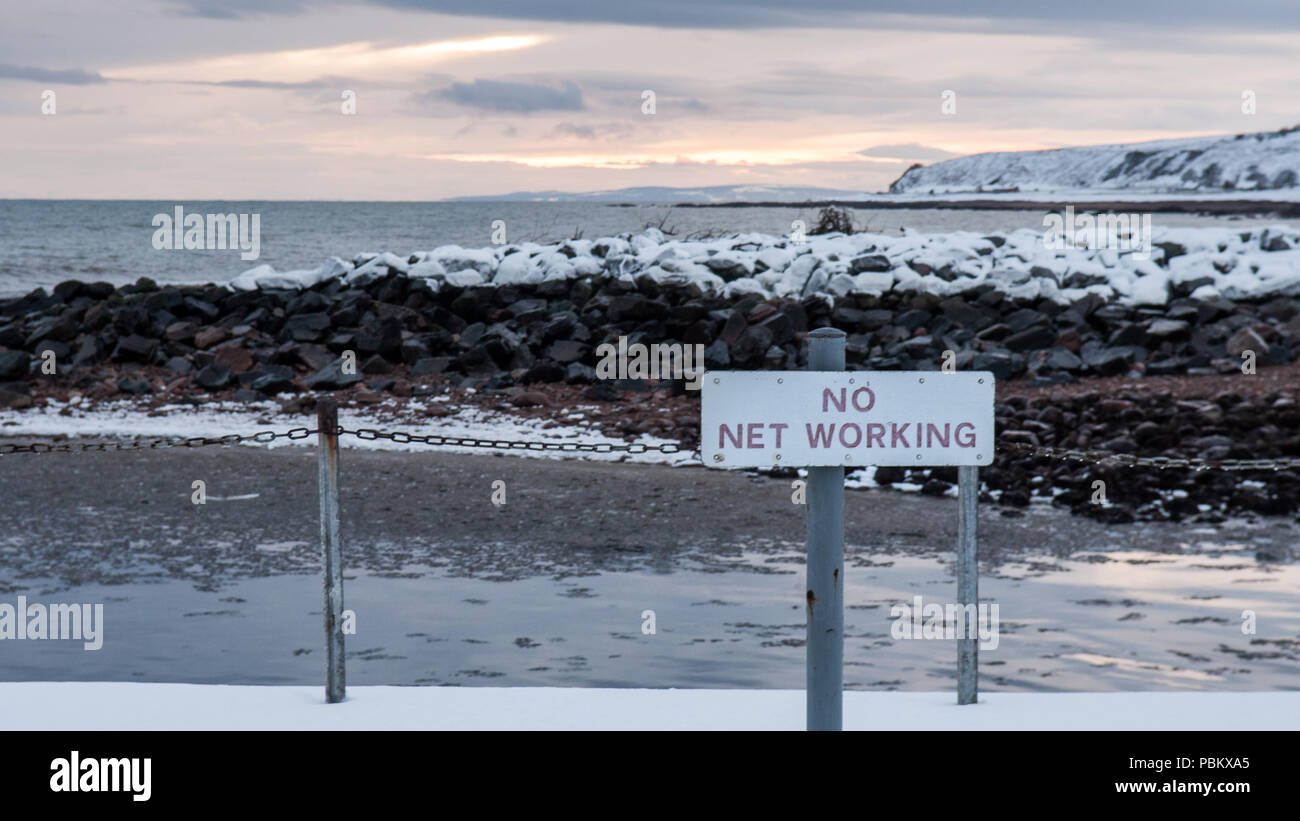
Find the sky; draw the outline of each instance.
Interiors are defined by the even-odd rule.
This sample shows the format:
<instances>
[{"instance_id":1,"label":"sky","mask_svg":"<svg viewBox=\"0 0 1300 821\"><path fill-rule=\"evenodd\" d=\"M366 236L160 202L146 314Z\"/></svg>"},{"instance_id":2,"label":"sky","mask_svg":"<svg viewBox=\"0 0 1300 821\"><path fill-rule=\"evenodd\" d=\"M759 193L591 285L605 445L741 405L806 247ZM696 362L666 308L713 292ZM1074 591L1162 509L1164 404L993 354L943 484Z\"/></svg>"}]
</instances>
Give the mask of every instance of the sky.
<instances>
[{"instance_id":1,"label":"sky","mask_svg":"<svg viewBox=\"0 0 1300 821\"><path fill-rule=\"evenodd\" d=\"M1273 130L1300 123L1300 4L1293 0L1094 0L1088 3L1009 0L637 0L114 0L0 0L0 198L428 200L535 190L592 191L636 186L791 185L881 192L909 166L966 154ZM1242 112L1245 91L1254 99L1254 114Z\"/></svg>"}]
</instances>

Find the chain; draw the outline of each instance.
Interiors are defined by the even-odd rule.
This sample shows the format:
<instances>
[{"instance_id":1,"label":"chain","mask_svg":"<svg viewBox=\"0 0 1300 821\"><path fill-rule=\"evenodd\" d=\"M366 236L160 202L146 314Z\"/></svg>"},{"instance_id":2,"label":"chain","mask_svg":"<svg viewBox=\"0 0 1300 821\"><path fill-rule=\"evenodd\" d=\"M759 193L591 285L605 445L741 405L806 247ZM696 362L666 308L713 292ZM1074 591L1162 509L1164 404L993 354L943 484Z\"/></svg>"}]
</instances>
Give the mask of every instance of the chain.
<instances>
[{"instance_id":1,"label":"chain","mask_svg":"<svg viewBox=\"0 0 1300 821\"><path fill-rule=\"evenodd\" d=\"M676 442L653 445L642 443L593 443L479 439L472 437L451 437L431 434L421 435L402 432L384 432L369 428L353 430L340 428L339 433L367 441L383 439L399 443L413 443L434 446L444 446L541 451L608 453L625 452L631 454L639 454L648 452L677 453L683 450ZM694 453L698 459L698 450Z\"/></svg>"},{"instance_id":2,"label":"chain","mask_svg":"<svg viewBox=\"0 0 1300 821\"><path fill-rule=\"evenodd\" d=\"M1211 470L1242 471L1281 470L1300 466L1300 457L1283 457L1271 459L1220 459L1210 460L1191 457L1142 457L1131 454L1047 447L1015 442L999 442L999 447L1031 456L1053 458L1099 465L1115 465L1129 467L1150 467L1160 469L1184 468L1199 471Z\"/></svg>"},{"instance_id":3,"label":"chain","mask_svg":"<svg viewBox=\"0 0 1300 821\"><path fill-rule=\"evenodd\" d=\"M415 434L398 431L385 432L371 428L347 429L340 426L335 435L350 435L365 441L384 439L398 443L409 443L437 446L543 451L640 454L653 451L667 454L682 452L682 447L674 442L654 445L642 443L596 443L502 440ZM249 435L231 434L218 437L185 437L138 439L108 442L0 443L0 455L19 453L72 453L153 450L181 447L195 448L214 445L232 445L244 442L269 443L278 439L300 440L321 432L318 428L309 429L304 427L282 432L264 431ZM693 456L699 458L698 449Z\"/></svg>"},{"instance_id":4,"label":"chain","mask_svg":"<svg viewBox=\"0 0 1300 821\"><path fill-rule=\"evenodd\" d=\"M1191 457L1144 457L1131 454L1048 447L1015 442L999 442L1000 448L1028 456L1051 458L1097 465L1156 468L1162 470L1178 468L1197 470L1258 471L1300 468L1300 457L1284 457L1269 459L1223 459L1209 460ZM372 428L347 429L340 426L336 435L349 435L365 441L384 440L405 444L551 452L604 453L624 452L630 454L653 452L668 454L683 452L683 448L677 444L552 442L444 436L435 434L423 435L399 431L383 431ZM263 431L249 435L229 434L218 437L171 437L106 442L0 443L0 455L20 453L72 453L153 450L181 447L196 448L216 445L223 446L251 442L266 444L279 439L300 440L321 432L318 428L300 427L281 432ZM693 460L701 457L697 448L692 454Z\"/></svg>"},{"instance_id":5,"label":"chain","mask_svg":"<svg viewBox=\"0 0 1300 821\"><path fill-rule=\"evenodd\" d=\"M231 445L246 442L268 443L283 438L298 441L321 431L302 427L282 432L262 431L251 435L229 434L218 437L167 437L106 442L61 442L49 443L39 442L27 444L0 443L0 455L19 453L69 453L156 450L180 447L196 448L214 445Z\"/></svg>"}]
</instances>

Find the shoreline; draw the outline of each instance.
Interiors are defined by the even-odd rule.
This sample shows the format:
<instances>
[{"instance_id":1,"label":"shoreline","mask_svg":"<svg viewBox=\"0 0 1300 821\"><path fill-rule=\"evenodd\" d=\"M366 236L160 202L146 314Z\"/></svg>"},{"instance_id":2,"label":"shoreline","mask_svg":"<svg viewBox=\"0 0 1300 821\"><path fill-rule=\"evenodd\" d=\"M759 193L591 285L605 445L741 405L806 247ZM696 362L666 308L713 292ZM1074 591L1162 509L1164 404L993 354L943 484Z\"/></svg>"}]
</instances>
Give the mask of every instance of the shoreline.
<instances>
[{"instance_id":1,"label":"shoreline","mask_svg":"<svg viewBox=\"0 0 1300 821\"><path fill-rule=\"evenodd\" d=\"M225 286L161 286L145 278L124 287L72 281L0 302L0 411L10 432L21 432L24 417L49 416L71 434L105 402L179 418L216 400L298 417L312 410L317 395L332 395L382 421L473 425L485 412L556 430L580 426L616 440L670 440L696 446L699 408L681 380L607 379L599 369L622 341L691 349L709 370L802 370L806 365L805 337L812 328L834 326L846 333L846 370L936 370L949 358L957 369L990 372L999 384L997 424L1002 445L1212 460L1300 458L1297 359L1300 354L1300 233L1271 229L1168 229L1149 260L1135 261L1106 249L1049 250L1033 232L925 236L825 235L801 243L761 235L708 241L675 241L657 231L544 246L448 247L410 255L366 254L299 272L256 267ZM1220 517L1239 511L1279 513L1300 508L1300 470L1256 470L1243 474L1074 464L1022 453L1005 453L981 473L990 498L1016 509L1044 496L1085 515L1117 520ZM911 485L944 496L956 481L953 469L881 468L854 481ZM1125 493L1098 505L1087 488L1098 479Z\"/></svg>"},{"instance_id":2,"label":"shoreline","mask_svg":"<svg viewBox=\"0 0 1300 821\"><path fill-rule=\"evenodd\" d=\"M1117 197L1112 199L1071 198L1057 194L1047 194L1041 199L1008 197L992 197L980 199L944 199L940 197L921 199L817 200L802 202L763 201L736 203L672 203L670 207L691 208L813 208L840 207L858 210L965 210L988 211L1061 211L1070 206L1078 213L1101 212L1133 212L1202 214L1216 216L1273 216L1281 218L1300 218L1300 201L1253 199L1161 199L1159 194L1150 199Z\"/></svg>"},{"instance_id":3,"label":"shoreline","mask_svg":"<svg viewBox=\"0 0 1300 821\"><path fill-rule=\"evenodd\" d=\"M1016 449L1026 444L1189 458L1246 459L1300 456L1300 437L1281 433L1300 429L1299 364L1264 368L1248 382L1220 376L1107 377L1063 385L1031 385L1026 379L996 384L997 457L981 471L982 497L1005 517L1023 517L1033 504L1046 503L1103 522L1180 521L1215 524L1240 513L1292 517L1300 513L1300 470L1224 471L1121 466L1046 459ZM28 409L0 411L0 442L51 441L57 443L149 436L190 437L314 427L315 398L330 395L340 406L344 427L489 440L677 444L678 454L596 454L410 445L345 437L344 447L425 452L466 452L698 466L699 399L673 383L647 384L637 391L617 391L605 385L536 384L495 390L452 387L436 378L413 379L399 395L374 391L362 383L347 391L293 394L252 402L241 401L232 388L212 394L191 394L183 387L132 398L80 396L66 388L39 392ZM955 493L955 468L883 468L848 469L847 488L889 487L937 498ZM800 474L793 468L745 471L790 479ZM1296 559L1289 550L1265 551L1274 562ZM1094 481L1105 482L1104 502L1097 504Z\"/></svg>"}]
</instances>

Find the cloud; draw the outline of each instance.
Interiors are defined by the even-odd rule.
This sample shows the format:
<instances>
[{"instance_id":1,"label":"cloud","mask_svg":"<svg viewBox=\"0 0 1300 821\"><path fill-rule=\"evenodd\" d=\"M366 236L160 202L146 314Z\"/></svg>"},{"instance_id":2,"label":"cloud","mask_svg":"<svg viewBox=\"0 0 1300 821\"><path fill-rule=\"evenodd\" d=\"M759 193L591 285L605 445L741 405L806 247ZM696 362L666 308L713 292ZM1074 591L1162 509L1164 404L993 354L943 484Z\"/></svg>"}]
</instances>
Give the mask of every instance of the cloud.
<instances>
[{"instance_id":1,"label":"cloud","mask_svg":"<svg viewBox=\"0 0 1300 821\"><path fill-rule=\"evenodd\" d=\"M286 82L259 80L196 81L181 81L188 84L250 89L283 90L318 90L326 88L334 88L346 85L346 81L335 79L320 79L300 82Z\"/></svg>"},{"instance_id":2,"label":"cloud","mask_svg":"<svg viewBox=\"0 0 1300 821\"><path fill-rule=\"evenodd\" d=\"M400 10L489 18L562 22L610 23L670 28L875 27L881 17L902 15L959 21L965 27L974 22L1003 26L1010 22L1048 29L1066 22L1110 21L1122 26L1170 28L1220 27L1228 30L1293 29L1300 27L1300 17L1292 14L1293 0L1163 0L1134 3L1130 0L1092 0L1088 3L1026 3L1022 0L910 0L902 10L897 0L805 0L795 5L786 0L639 0L635 2L611 2L604 0L328 0L173 0L173 6L188 14L219 19L232 19L269 14L304 14L319 6L369 4Z\"/></svg>"},{"instance_id":3,"label":"cloud","mask_svg":"<svg viewBox=\"0 0 1300 821\"><path fill-rule=\"evenodd\" d=\"M631 135L634 129L626 123L616 122L590 125L562 122L554 127L554 134L558 136L571 137L583 140L594 140L602 138L625 138Z\"/></svg>"},{"instance_id":4,"label":"cloud","mask_svg":"<svg viewBox=\"0 0 1300 821\"><path fill-rule=\"evenodd\" d=\"M299 0L175 0L171 5L184 14L212 19L229 20L251 17L266 13L295 14L306 11L308 4Z\"/></svg>"},{"instance_id":5,"label":"cloud","mask_svg":"<svg viewBox=\"0 0 1300 821\"><path fill-rule=\"evenodd\" d=\"M397 76L428 72L431 65L446 61L531 48L547 39L537 35L491 35L393 46L371 41L353 41L300 49L238 52L192 60L171 61L147 65L121 66L111 71L107 79L123 79L177 82L188 80L212 83L309 83L336 76L392 81Z\"/></svg>"},{"instance_id":6,"label":"cloud","mask_svg":"<svg viewBox=\"0 0 1300 821\"><path fill-rule=\"evenodd\" d=\"M939 161L956 157L961 155L936 148L913 143L904 144L878 145L856 152L862 156L904 160L920 160Z\"/></svg>"},{"instance_id":7,"label":"cloud","mask_svg":"<svg viewBox=\"0 0 1300 821\"><path fill-rule=\"evenodd\" d=\"M421 97L427 102L442 100L465 106L503 113L530 113L544 111L580 111L586 108L580 88L572 82L555 85L475 79L472 83L456 82L445 88L426 93Z\"/></svg>"},{"instance_id":8,"label":"cloud","mask_svg":"<svg viewBox=\"0 0 1300 821\"><path fill-rule=\"evenodd\" d=\"M61 84L82 85L107 82L98 72L76 69L53 70L27 66L22 66L0 63L0 79L8 79Z\"/></svg>"}]
</instances>

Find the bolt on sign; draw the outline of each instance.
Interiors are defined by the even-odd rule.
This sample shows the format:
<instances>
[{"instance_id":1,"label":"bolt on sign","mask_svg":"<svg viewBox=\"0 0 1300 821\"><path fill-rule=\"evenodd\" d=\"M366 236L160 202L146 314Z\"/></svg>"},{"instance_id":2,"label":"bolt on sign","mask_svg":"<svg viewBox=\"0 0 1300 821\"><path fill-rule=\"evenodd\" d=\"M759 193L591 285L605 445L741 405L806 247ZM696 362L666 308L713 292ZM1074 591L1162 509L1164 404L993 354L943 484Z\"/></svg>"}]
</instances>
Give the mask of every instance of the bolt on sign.
<instances>
[{"instance_id":1,"label":"bolt on sign","mask_svg":"<svg viewBox=\"0 0 1300 821\"><path fill-rule=\"evenodd\" d=\"M988 372L801 371L705 372L702 393L701 451L705 466L720 468L775 466L976 466L992 464L994 453L994 376Z\"/></svg>"}]
</instances>

